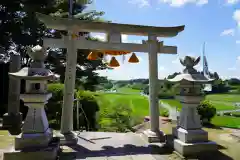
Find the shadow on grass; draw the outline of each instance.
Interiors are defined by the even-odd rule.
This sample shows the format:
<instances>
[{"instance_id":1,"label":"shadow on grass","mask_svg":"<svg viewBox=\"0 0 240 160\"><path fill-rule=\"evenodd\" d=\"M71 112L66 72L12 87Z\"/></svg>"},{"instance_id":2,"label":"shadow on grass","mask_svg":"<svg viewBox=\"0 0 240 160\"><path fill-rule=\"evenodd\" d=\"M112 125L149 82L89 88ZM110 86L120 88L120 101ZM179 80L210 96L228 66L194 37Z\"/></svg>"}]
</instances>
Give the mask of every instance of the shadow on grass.
<instances>
[{"instance_id":1,"label":"shadow on grass","mask_svg":"<svg viewBox=\"0 0 240 160\"><path fill-rule=\"evenodd\" d=\"M164 147L156 145L151 144L147 146L136 146L131 144L127 144L122 147L104 146L103 145L102 150L90 150L79 145L75 145L73 146L69 145L68 147L69 147L75 151L76 152L66 153L61 153L60 156L60 160L62 159L62 160L82 159L93 157L101 157L118 156L122 156L133 155L131 156L137 155L141 155L150 154L154 156L157 155L161 155L172 154L172 149L168 147Z\"/></svg>"}]
</instances>

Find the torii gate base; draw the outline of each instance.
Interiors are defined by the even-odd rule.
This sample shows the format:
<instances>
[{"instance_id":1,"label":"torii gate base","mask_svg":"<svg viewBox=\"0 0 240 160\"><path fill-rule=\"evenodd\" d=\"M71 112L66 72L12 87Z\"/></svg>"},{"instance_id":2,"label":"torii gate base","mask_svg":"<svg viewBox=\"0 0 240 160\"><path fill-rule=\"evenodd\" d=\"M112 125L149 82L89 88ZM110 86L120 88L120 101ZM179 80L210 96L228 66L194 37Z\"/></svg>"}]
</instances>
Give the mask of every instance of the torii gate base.
<instances>
[{"instance_id":1,"label":"torii gate base","mask_svg":"<svg viewBox=\"0 0 240 160\"><path fill-rule=\"evenodd\" d=\"M68 53L67 56L67 63L65 74L65 84L61 125L61 132L65 137L68 142L76 142L76 138L73 132L73 105L75 81L76 71L77 49L100 50L120 50L134 52L149 52L149 91L150 119L151 129L144 132L150 142L160 142L164 141L164 136L163 132L159 131L159 109L157 92L158 78L158 53L177 54L177 47L173 46L164 46L162 42L158 42L157 37L175 37L179 32L183 31L185 26L169 27L161 27L145 26L124 24L110 23L86 21L68 18L63 18L53 17L37 13L39 20L43 22L48 28L68 31L68 36L64 36L63 39L51 39L47 38L43 39L45 47L60 48L67 48ZM103 42L86 40L84 37L75 37L80 32L103 32L108 34L108 42ZM148 36L148 40L141 44L126 43L122 43L121 38L121 34L133 35Z\"/></svg>"}]
</instances>

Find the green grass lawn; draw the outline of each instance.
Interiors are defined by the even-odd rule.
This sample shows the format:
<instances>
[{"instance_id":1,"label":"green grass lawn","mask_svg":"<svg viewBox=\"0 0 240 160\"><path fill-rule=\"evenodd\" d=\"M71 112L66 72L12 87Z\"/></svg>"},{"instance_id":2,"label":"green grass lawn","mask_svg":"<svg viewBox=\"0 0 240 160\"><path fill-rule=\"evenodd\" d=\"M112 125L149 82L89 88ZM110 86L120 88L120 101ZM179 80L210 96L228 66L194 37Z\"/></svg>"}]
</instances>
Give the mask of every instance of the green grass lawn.
<instances>
[{"instance_id":1,"label":"green grass lawn","mask_svg":"<svg viewBox=\"0 0 240 160\"><path fill-rule=\"evenodd\" d=\"M132 110L133 110L133 114L137 116L148 116L149 114L149 107L148 100L146 97L139 95L132 95L117 93L102 93L104 94L100 94L100 95L98 98L98 102L100 107L109 106L110 103L121 104L125 104L131 106Z\"/></svg>"},{"instance_id":2,"label":"green grass lawn","mask_svg":"<svg viewBox=\"0 0 240 160\"><path fill-rule=\"evenodd\" d=\"M113 103L120 104L125 104L131 106L134 116L139 116L143 117L145 116L149 116L149 105L148 98L140 95L129 94L113 93L101 93L97 98L100 109L101 107L112 106L109 104ZM162 107L160 111L165 111L167 110L163 108Z\"/></svg>"},{"instance_id":3,"label":"green grass lawn","mask_svg":"<svg viewBox=\"0 0 240 160\"><path fill-rule=\"evenodd\" d=\"M217 126L225 127L234 128L240 128L240 117L224 116L216 116L212 119L211 123Z\"/></svg>"},{"instance_id":4,"label":"green grass lawn","mask_svg":"<svg viewBox=\"0 0 240 160\"><path fill-rule=\"evenodd\" d=\"M233 110L237 108L229 103L224 103L220 101L215 101L217 100L212 101L207 97L206 99L210 101L214 106L217 110L217 111L228 110ZM175 106L179 108L183 107L182 106L181 104L178 100L172 99L164 99L160 100L164 103L167 103L171 106L175 107Z\"/></svg>"},{"instance_id":5,"label":"green grass lawn","mask_svg":"<svg viewBox=\"0 0 240 160\"><path fill-rule=\"evenodd\" d=\"M236 109L236 107L232 105L227 105L223 103L219 102L211 101L210 99L210 101L214 106L217 110L218 111L228 110L232 110Z\"/></svg>"},{"instance_id":6,"label":"green grass lawn","mask_svg":"<svg viewBox=\"0 0 240 160\"><path fill-rule=\"evenodd\" d=\"M141 90L134 89L126 87L121 87L123 88L118 88L117 91L118 92L129 94L140 94Z\"/></svg>"},{"instance_id":7,"label":"green grass lawn","mask_svg":"<svg viewBox=\"0 0 240 160\"><path fill-rule=\"evenodd\" d=\"M134 116L148 116L149 114L149 107L148 98L145 97L140 95L116 93L101 93L99 97L98 96L98 101L100 106L109 106L109 103L113 103L130 105L132 108ZM240 128L240 118L227 116L215 116L212 121L213 124L217 126L227 127L236 128ZM234 106L223 104L225 103L217 102L216 99L212 102L210 99L217 96L213 95L209 95L212 97L207 97L208 100L215 106L218 111L225 110L231 110L235 108ZM167 103L171 106L176 106L180 109L182 107L181 103L177 100L171 99L164 99L160 101L164 102L162 103ZM165 109L160 108L162 109L159 111L164 111ZM221 99L221 94L220 97Z\"/></svg>"},{"instance_id":8,"label":"green grass lawn","mask_svg":"<svg viewBox=\"0 0 240 160\"><path fill-rule=\"evenodd\" d=\"M206 98L208 100L218 101L233 102L240 102L240 94L209 94L211 95L207 95Z\"/></svg>"}]
</instances>

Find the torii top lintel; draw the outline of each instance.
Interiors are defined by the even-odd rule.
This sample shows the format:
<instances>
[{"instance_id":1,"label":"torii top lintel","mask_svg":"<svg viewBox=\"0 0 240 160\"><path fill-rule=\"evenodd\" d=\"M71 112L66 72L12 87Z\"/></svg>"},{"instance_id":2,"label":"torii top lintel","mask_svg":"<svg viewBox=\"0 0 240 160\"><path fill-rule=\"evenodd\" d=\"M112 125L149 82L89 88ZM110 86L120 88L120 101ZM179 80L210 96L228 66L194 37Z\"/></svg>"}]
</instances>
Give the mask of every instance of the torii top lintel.
<instances>
[{"instance_id":1,"label":"torii top lintel","mask_svg":"<svg viewBox=\"0 0 240 160\"><path fill-rule=\"evenodd\" d=\"M147 36L150 34L154 34L158 37L172 37L177 36L179 32L183 31L185 27L184 25L180 26L170 27L163 27L145 26L141 25L123 24L114 23L98 22L86 21L74 19L64 18L54 17L38 13L37 12L37 16L40 21L41 21L49 28L60 30L68 30L72 28L80 32L99 32L108 33L112 31L121 33L122 34L132 35Z\"/></svg>"}]
</instances>

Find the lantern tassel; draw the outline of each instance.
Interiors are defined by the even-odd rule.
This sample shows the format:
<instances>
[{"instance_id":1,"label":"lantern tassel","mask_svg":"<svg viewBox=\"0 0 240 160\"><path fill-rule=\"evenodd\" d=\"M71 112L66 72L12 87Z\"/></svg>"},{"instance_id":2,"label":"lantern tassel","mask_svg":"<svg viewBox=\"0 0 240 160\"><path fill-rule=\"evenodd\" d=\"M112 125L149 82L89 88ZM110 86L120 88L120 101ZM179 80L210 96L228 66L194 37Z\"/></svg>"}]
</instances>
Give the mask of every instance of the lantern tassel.
<instances>
[{"instance_id":1,"label":"lantern tassel","mask_svg":"<svg viewBox=\"0 0 240 160\"><path fill-rule=\"evenodd\" d=\"M130 63L138 63L139 61L139 60L136 55L137 54L133 53L132 54L128 61Z\"/></svg>"},{"instance_id":2,"label":"lantern tassel","mask_svg":"<svg viewBox=\"0 0 240 160\"><path fill-rule=\"evenodd\" d=\"M118 61L117 61L115 57L112 57L108 65L108 66L113 67L119 67L120 66Z\"/></svg>"},{"instance_id":3,"label":"lantern tassel","mask_svg":"<svg viewBox=\"0 0 240 160\"><path fill-rule=\"evenodd\" d=\"M96 60L100 57L98 57L98 53L96 52L90 52L90 53L87 58L89 60Z\"/></svg>"}]
</instances>

